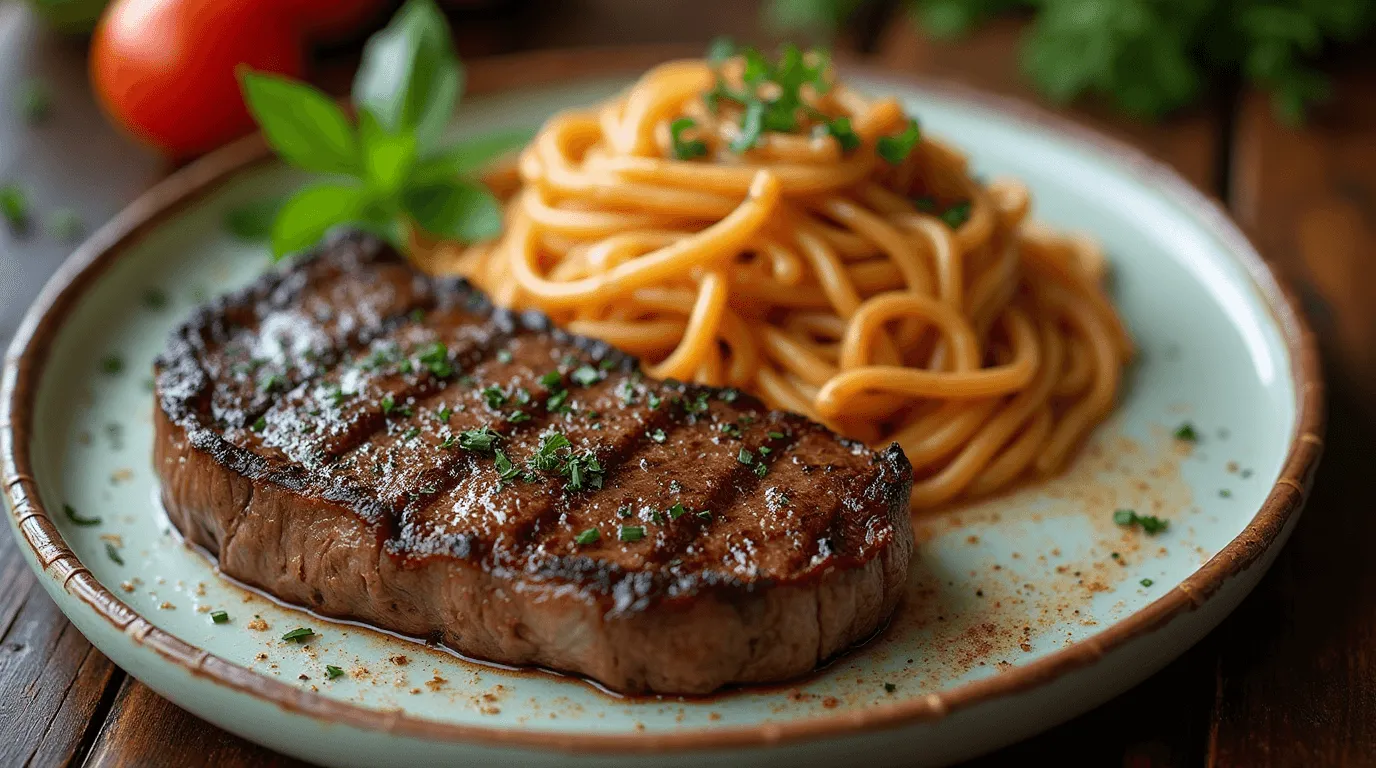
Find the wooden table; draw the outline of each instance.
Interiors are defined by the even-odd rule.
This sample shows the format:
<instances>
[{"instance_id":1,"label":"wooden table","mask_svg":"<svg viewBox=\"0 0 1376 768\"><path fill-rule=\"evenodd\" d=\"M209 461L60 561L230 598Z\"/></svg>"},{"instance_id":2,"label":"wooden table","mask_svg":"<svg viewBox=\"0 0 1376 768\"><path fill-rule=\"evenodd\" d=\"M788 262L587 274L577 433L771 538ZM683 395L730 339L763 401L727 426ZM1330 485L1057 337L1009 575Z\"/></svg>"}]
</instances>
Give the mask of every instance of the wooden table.
<instances>
[{"instance_id":1,"label":"wooden table","mask_svg":"<svg viewBox=\"0 0 1376 768\"><path fill-rule=\"evenodd\" d=\"M1090 105L1068 111L1074 118L1141 146L1226 203L1263 252L1297 288L1324 343L1331 396L1329 448L1304 517L1270 573L1237 612L1195 648L1142 685L1088 715L974 763L1274 766L1364 764L1376 759L1376 560L1369 553L1376 531L1376 212L1376 60L1341 64L1336 101L1299 130L1276 121L1265 96L1246 89L1222 89L1200 106L1158 125L1130 124ZM229 765L292 764L182 712L115 667L65 621L18 556L10 536L0 536L0 764ZM759 39L755 4L730 0L588 0L560 3L529 0L515 12L455 15L460 51L469 57L531 48L640 42L702 42L719 33ZM843 35L843 45L863 57L898 70L959 80L992 91L1034 98L1016 75L1017 22L1000 22L955 45L924 41L902 13L873 13ZM0 239L0 281L18 285L24 304L56 263L55 256L29 257L33 246ZM81 98L79 49L44 50ZM30 45L5 32L16 16L0 4L0 75L14 45ZM324 80L346 83L350 54L345 52ZM157 167L146 161L117 181L127 186ZM6 307L0 334L12 333L11 307ZM0 175L15 170L5 166L0 146Z\"/></svg>"}]
</instances>

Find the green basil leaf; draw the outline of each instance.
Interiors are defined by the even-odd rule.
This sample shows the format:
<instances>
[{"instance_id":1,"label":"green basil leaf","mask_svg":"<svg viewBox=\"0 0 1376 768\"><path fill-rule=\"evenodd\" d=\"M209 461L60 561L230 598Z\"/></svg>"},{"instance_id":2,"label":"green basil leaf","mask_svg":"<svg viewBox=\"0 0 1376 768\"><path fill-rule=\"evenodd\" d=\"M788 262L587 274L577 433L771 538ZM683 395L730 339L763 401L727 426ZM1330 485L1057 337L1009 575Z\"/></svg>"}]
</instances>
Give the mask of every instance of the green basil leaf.
<instances>
[{"instance_id":1,"label":"green basil leaf","mask_svg":"<svg viewBox=\"0 0 1376 768\"><path fill-rule=\"evenodd\" d=\"M273 150L290 164L315 172L354 174L359 169L359 147L355 131L343 113L331 98L312 86L273 75L261 74L243 68L240 78L245 101Z\"/></svg>"},{"instance_id":2,"label":"green basil leaf","mask_svg":"<svg viewBox=\"0 0 1376 768\"><path fill-rule=\"evenodd\" d=\"M493 237L500 233L503 220L501 203L486 187L476 182L465 180L452 180L408 188L403 195L403 206L421 228L434 235L469 243Z\"/></svg>"},{"instance_id":3,"label":"green basil leaf","mask_svg":"<svg viewBox=\"0 0 1376 768\"><path fill-rule=\"evenodd\" d=\"M369 110L387 132L395 134L414 132L420 149L433 146L439 139L453 112L463 83L463 71L454 52L448 27L442 14L432 0L410 0L383 30L372 36L365 45L352 93L355 105Z\"/></svg>"},{"instance_id":4,"label":"green basil leaf","mask_svg":"<svg viewBox=\"0 0 1376 768\"><path fill-rule=\"evenodd\" d=\"M363 217L371 199L363 187L334 184L320 184L307 187L298 192L283 205L274 223L271 234L273 257L277 259L313 246L332 228L343 223L352 223Z\"/></svg>"},{"instance_id":5,"label":"green basil leaf","mask_svg":"<svg viewBox=\"0 0 1376 768\"><path fill-rule=\"evenodd\" d=\"M271 234L274 221L284 202L284 198L267 198L252 201L232 209L225 214L224 227L237 238L248 241L265 241Z\"/></svg>"},{"instance_id":6,"label":"green basil leaf","mask_svg":"<svg viewBox=\"0 0 1376 768\"><path fill-rule=\"evenodd\" d=\"M380 196L391 197L401 189L416 160L416 136L410 133L390 133L381 127L369 110L363 108L359 115L359 129L363 147L363 164L367 182Z\"/></svg>"},{"instance_id":7,"label":"green basil leaf","mask_svg":"<svg viewBox=\"0 0 1376 768\"><path fill-rule=\"evenodd\" d=\"M512 129L493 132L454 144L433 157L421 163L416 169L413 178L416 182L427 182L442 181L476 174L496 160L527 145L534 138L534 130Z\"/></svg>"}]
</instances>

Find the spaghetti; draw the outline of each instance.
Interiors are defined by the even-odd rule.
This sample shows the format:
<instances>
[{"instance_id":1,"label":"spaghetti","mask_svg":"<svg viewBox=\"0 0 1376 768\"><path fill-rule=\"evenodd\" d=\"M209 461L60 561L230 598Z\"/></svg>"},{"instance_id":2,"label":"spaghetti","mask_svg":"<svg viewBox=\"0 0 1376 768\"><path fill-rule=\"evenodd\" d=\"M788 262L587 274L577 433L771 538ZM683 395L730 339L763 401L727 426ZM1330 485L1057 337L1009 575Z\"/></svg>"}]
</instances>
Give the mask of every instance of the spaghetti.
<instances>
[{"instance_id":1,"label":"spaghetti","mask_svg":"<svg viewBox=\"0 0 1376 768\"><path fill-rule=\"evenodd\" d=\"M591 110L566 112L550 119L516 163L488 181L508 198L506 232L499 241L462 248L443 245L417 256L432 270L463 273L508 307L539 308L572 332L598 337L646 359L650 374L748 390L776 407L801 413L875 447L897 440L914 466L913 508L930 508L960 497L992 493L1023 478L1056 472L1112 408L1132 342L1103 289L1105 262L1095 243L1029 222L1030 194L1015 180L976 181L960 151L920 133L893 98L869 100L839 82L823 56L786 49L776 64L750 50L719 61L677 61L658 66L616 99Z\"/></svg>"}]
</instances>

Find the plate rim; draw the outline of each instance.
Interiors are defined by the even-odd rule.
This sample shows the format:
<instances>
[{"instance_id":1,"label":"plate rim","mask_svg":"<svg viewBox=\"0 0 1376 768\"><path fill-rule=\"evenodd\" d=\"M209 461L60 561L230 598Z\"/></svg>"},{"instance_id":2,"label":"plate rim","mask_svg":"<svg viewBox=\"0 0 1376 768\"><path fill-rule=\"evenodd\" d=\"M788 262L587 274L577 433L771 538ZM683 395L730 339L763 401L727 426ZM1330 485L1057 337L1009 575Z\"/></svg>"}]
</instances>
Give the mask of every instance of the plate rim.
<instances>
[{"instance_id":1,"label":"plate rim","mask_svg":"<svg viewBox=\"0 0 1376 768\"><path fill-rule=\"evenodd\" d=\"M1245 269L1286 345L1296 400L1296 420L1280 475L1250 523L1214 556L1160 598L1093 635L1016 669L939 692L848 713L821 715L774 723L650 733L581 733L450 723L338 701L267 677L201 649L155 627L100 583L67 545L42 504L32 472L32 410L51 340L64 325L70 311L110 265L147 233L214 190L226 179L272 159L260 135L251 135L207 155L156 183L98 230L62 264L27 311L6 354L0 389L0 478L18 538L41 567L41 574L131 639L196 676L292 712L322 721L428 740L589 753L643 753L772 745L847 735L941 719L955 711L1043 686L1205 604L1223 585L1262 557L1303 507L1322 451L1325 419L1324 386L1316 339L1286 282L1268 266L1219 201L1194 187L1173 169L1131 145L1021 99L843 58L840 67L877 83L891 83L992 112L1032 128L1050 131L1105 155L1169 199L1185 206ZM674 57L697 54L696 47L646 45L540 51L484 58L468 64L469 93L477 94L634 72Z\"/></svg>"}]
</instances>

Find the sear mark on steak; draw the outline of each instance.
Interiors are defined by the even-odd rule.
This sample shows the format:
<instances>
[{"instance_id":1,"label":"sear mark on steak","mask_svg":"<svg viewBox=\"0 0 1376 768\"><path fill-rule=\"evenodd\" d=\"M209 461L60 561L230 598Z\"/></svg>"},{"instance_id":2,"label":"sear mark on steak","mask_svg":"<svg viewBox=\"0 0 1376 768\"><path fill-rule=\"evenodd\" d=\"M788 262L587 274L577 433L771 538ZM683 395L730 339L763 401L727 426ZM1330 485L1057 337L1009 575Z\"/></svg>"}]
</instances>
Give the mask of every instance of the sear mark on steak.
<instances>
[{"instance_id":1,"label":"sear mark on steak","mask_svg":"<svg viewBox=\"0 0 1376 768\"><path fill-rule=\"evenodd\" d=\"M624 692L706 693L728 684L775 681L802 674L882 627L901 597L913 544L908 512L911 467L897 446L875 453L797 415L768 410L745 393L647 379L633 359L603 343L560 332L543 315L500 310L463 280L427 278L369 235L338 236L312 256L198 310L172 337L157 365L156 461L168 515L188 539L216 554L224 573L310 609L441 642L475 658L574 672Z\"/></svg>"}]
</instances>

